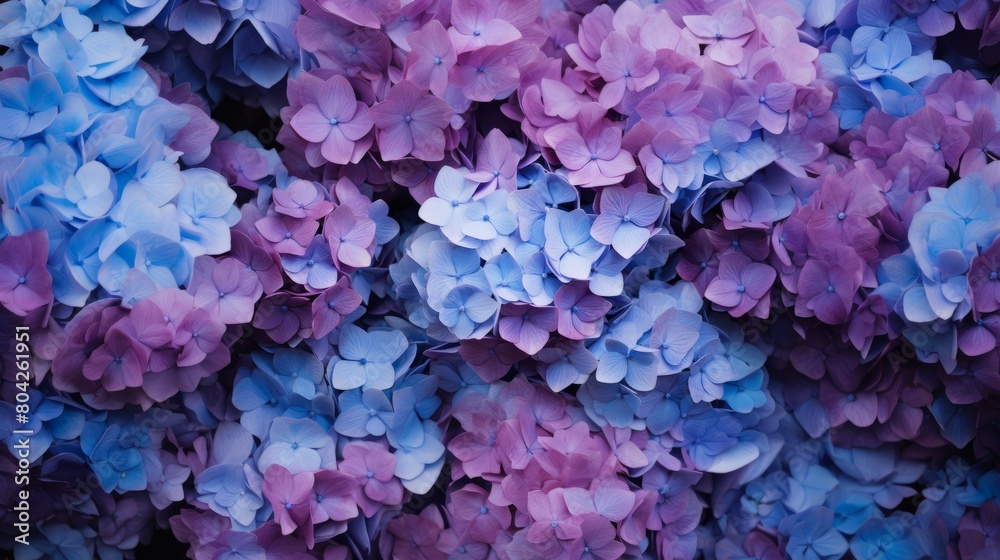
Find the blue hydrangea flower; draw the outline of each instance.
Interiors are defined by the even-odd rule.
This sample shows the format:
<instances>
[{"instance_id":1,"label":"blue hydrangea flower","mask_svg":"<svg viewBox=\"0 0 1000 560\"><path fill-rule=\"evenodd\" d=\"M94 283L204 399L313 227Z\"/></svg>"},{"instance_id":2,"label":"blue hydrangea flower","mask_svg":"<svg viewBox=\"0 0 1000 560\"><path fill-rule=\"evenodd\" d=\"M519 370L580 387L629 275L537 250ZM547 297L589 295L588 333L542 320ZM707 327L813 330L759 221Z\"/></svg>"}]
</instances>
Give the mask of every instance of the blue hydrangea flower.
<instances>
[{"instance_id":1,"label":"blue hydrangea flower","mask_svg":"<svg viewBox=\"0 0 1000 560\"><path fill-rule=\"evenodd\" d=\"M440 308L443 298L452 290L461 285L466 285L475 287L485 292L491 291L491 284L482 267L479 254L474 250L455 246L445 241L436 241L431 243L427 268L427 300L429 305L436 309Z\"/></svg>"},{"instance_id":2,"label":"blue hydrangea flower","mask_svg":"<svg viewBox=\"0 0 1000 560\"><path fill-rule=\"evenodd\" d=\"M499 310L499 303L482 290L470 285L461 285L449 291L441 303L440 320L458 339L480 339L492 329Z\"/></svg>"},{"instance_id":3,"label":"blue hydrangea flower","mask_svg":"<svg viewBox=\"0 0 1000 560\"><path fill-rule=\"evenodd\" d=\"M416 493L426 493L433 485L442 467L445 453L445 448L441 441L441 429L428 420L421 423L420 437L417 442L408 442L400 441L393 437L394 432L390 432L389 442L396 448L393 454L396 459L396 466L395 475L400 478L404 486L409 490Z\"/></svg>"},{"instance_id":4,"label":"blue hydrangea flower","mask_svg":"<svg viewBox=\"0 0 1000 560\"><path fill-rule=\"evenodd\" d=\"M860 560L890 560L900 558L916 558L921 557L923 553L917 541L910 515L898 513L887 519L870 519L862 526L850 541L850 550L854 557Z\"/></svg>"},{"instance_id":5,"label":"blue hydrangea flower","mask_svg":"<svg viewBox=\"0 0 1000 560\"><path fill-rule=\"evenodd\" d=\"M265 471L273 464L281 465L293 474L308 471L314 471L334 463L336 458L332 451L335 446L333 438L317 423L310 419L293 419L284 417L275 419L272 423L266 439L261 446L261 452L257 461L258 470Z\"/></svg>"},{"instance_id":6,"label":"blue hydrangea flower","mask_svg":"<svg viewBox=\"0 0 1000 560\"><path fill-rule=\"evenodd\" d=\"M42 132L54 121L59 111L59 105L63 92L56 78L50 73L40 73L27 80L20 78L12 78L0 81L0 137L12 140L19 140Z\"/></svg>"},{"instance_id":7,"label":"blue hydrangea flower","mask_svg":"<svg viewBox=\"0 0 1000 560\"><path fill-rule=\"evenodd\" d=\"M335 430L342 435L355 438L362 438L369 435L376 436L383 436L394 419L393 405L383 391L375 389L367 389L363 391L356 389L341 393L338 401L341 412L337 417L334 426Z\"/></svg>"},{"instance_id":8,"label":"blue hydrangea flower","mask_svg":"<svg viewBox=\"0 0 1000 560\"><path fill-rule=\"evenodd\" d=\"M282 383L271 374L259 369L251 370L242 370L238 375L234 385L232 400L234 407L244 412L240 417L240 423L256 436L262 438L266 435L272 421L283 413L289 405L289 398L286 390Z\"/></svg>"},{"instance_id":9,"label":"blue hydrangea flower","mask_svg":"<svg viewBox=\"0 0 1000 560\"><path fill-rule=\"evenodd\" d=\"M912 83L927 75L929 68L925 58L913 55L912 45L906 32L898 29L889 31L882 39L875 39L870 42L865 50L866 54L863 64L852 70L855 76L860 82L868 82L879 79L885 76L890 76L905 83Z\"/></svg>"},{"instance_id":10,"label":"blue hydrangea flower","mask_svg":"<svg viewBox=\"0 0 1000 560\"><path fill-rule=\"evenodd\" d=\"M208 506L213 512L231 519L235 528L254 529L258 511L265 507L262 488L262 478L255 471L251 464L220 464L209 467L195 478L195 488L198 494L197 499Z\"/></svg>"},{"instance_id":11,"label":"blue hydrangea flower","mask_svg":"<svg viewBox=\"0 0 1000 560\"><path fill-rule=\"evenodd\" d=\"M517 226L517 220L507 206L508 195L506 191L499 190L489 194L484 197L469 204L464 211L462 233L474 239L485 241L507 236L514 232Z\"/></svg>"},{"instance_id":12,"label":"blue hydrangea flower","mask_svg":"<svg viewBox=\"0 0 1000 560\"><path fill-rule=\"evenodd\" d=\"M789 517L782 521L782 528L786 530L788 535L788 542L786 546L786 552L793 560L823 560L829 558L839 558L848 550L848 542L833 526L834 513L827 508L820 507Z\"/></svg>"},{"instance_id":13,"label":"blue hydrangea flower","mask_svg":"<svg viewBox=\"0 0 1000 560\"><path fill-rule=\"evenodd\" d=\"M639 391L650 391L655 387L658 370L658 361L654 353L651 349L640 346L632 346L615 339L608 339L605 345L605 351L600 355L596 373L596 379L604 383L615 383L623 381L631 387Z\"/></svg>"},{"instance_id":14,"label":"blue hydrangea flower","mask_svg":"<svg viewBox=\"0 0 1000 560\"><path fill-rule=\"evenodd\" d=\"M696 147L696 152L704 161L704 174L731 181L739 181L748 177L754 172L772 162L775 156L770 146L763 141L759 134L754 134L749 138L740 138L734 127L722 118L713 124L710 131L709 141Z\"/></svg>"},{"instance_id":15,"label":"blue hydrangea flower","mask_svg":"<svg viewBox=\"0 0 1000 560\"><path fill-rule=\"evenodd\" d=\"M395 330L381 331L375 330L368 332L354 325L346 325L341 328L339 342L337 348L339 358L332 360L327 369L327 375L333 387L339 390L348 390L360 387L384 390L392 387L396 377L396 371L393 362L402 356L409 344L405 336L400 332Z\"/></svg>"},{"instance_id":16,"label":"blue hydrangea flower","mask_svg":"<svg viewBox=\"0 0 1000 560\"><path fill-rule=\"evenodd\" d=\"M522 277L522 283L531 300L534 305L552 305L556 291L563 284L550 267L545 255L541 253L534 253L522 263L524 273Z\"/></svg>"},{"instance_id":17,"label":"blue hydrangea flower","mask_svg":"<svg viewBox=\"0 0 1000 560\"><path fill-rule=\"evenodd\" d=\"M216 255L228 251L230 247L230 238L227 230L239 220L240 213L234 205L236 194L221 175L211 170L199 168L184 170L185 186L178 196L177 205L180 221L182 242L194 257L204 254Z\"/></svg>"},{"instance_id":18,"label":"blue hydrangea flower","mask_svg":"<svg viewBox=\"0 0 1000 560\"><path fill-rule=\"evenodd\" d=\"M607 248L591 236L591 218L582 210L576 210L567 213L557 209L548 209L545 219L545 242L544 251L552 270L564 278L582 280L588 280L592 266Z\"/></svg>"},{"instance_id":19,"label":"blue hydrangea flower","mask_svg":"<svg viewBox=\"0 0 1000 560\"><path fill-rule=\"evenodd\" d=\"M124 428L116 423L105 427L103 422L95 421L88 424L81 438L81 449L89 456L89 461L105 492L123 492L144 490L148 484L141 449L152 446L152 440L143 428L138 425Z\"/></svg>"},{"instance_id":20,"label":"blue hydrangea flower","mask_svg":"<svg viewBox=\"0 0 1000 560\"><path fill-rule=\"evenodd\" d=\"M459 243L464 236L465 216L468 206L472 204L472 198L479 184L465 178L465 169L460 170L445 166L441 169L436 177L434 186L435 196L429 199L422 204L419 211L419 216L424 222L441 227L443 232L452 242Z\"/></svg>"},{"instance_id":21,"label":"blue hydrangea flower","mask_svg":"<svg viewBox=\"0 0 1000 560\"><path fill-rule=\"evenodd\" d=\"M317 389L322 386L324 375L323 366L313 354L296 349L278 348L273 355L262 352L256 352L252 354L254 362L260 369L269 374L283 385L287 394L297 394L310 399L317 395Z\"/></svg>"},{"instance_id":22,"label":"blue hydrangea flower","mask_svg":"<svg viewBox=\"0 0 1000 560\"><path fill-rule=\"evenodd\" d=\"M522 279L523 273L521 266L510 253L504 252L486 262L483 267L483 271L489 283L493 293L502 302L521 301L525 302L529 301L529 297L524 288Z\"/></svg>"}]
</instances>

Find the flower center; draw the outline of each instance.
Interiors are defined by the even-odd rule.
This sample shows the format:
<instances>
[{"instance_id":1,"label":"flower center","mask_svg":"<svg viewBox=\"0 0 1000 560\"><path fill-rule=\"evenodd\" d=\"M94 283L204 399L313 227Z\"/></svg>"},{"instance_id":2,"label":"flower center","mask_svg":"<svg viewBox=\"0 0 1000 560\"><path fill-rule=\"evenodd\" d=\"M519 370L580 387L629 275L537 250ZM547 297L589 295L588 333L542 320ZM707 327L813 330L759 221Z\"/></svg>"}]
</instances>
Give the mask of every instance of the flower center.
<instances>
[{"instance_id":1,"label":"flower center","mask_svg":"<svg viewBox=\"0 0 1000 560\"><path fill-rule=\"evenodd\" d=\"M742 285L738 285L737 288L738 292L745 292L745 286L741 284Z\"/></svg>"},{"instance_id":2,"label":"flower center","mask_svg":"<svg viewBox=\"0 0 1000 560\"><path fill-rule=\"evenodd\" d=\"M26 278L24 276L20 276L18 280L19 284L23 284L26 282Z\"/></svg>"}]
</instances>

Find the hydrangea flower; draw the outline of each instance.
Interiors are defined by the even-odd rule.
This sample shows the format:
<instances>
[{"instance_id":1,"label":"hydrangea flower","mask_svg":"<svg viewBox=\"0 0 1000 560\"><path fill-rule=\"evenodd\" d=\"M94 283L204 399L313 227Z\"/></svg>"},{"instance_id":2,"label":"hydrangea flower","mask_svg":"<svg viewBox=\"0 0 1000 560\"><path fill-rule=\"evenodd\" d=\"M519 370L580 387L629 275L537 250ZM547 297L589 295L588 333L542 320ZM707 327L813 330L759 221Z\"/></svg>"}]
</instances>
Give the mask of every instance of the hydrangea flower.
<instances>
[{"instance_id":1,"label":"hydrangea flower","mask_svg":"<svg viewBox=\"0 0 1000 560\"><path fill-rule=\"evenodd\" d=\"M3 274L0 278L0 304L17 315L24 316L51 301L52 277L45 266L47 259L47 236L44 230L29 232L21 236L9 236L0 241L0 270Z\"/></svg>"},{"instance_id":2,"label":"hydrangea flower","mask_svg":"<svg viewBox=\"0 0 1000 560\"><path fill-rule=\"evenodd\" d=\"M323 466L333 464L331 454L334 441L318 423L309 419L292 419L283 417L275 419L270 428L267 438L261 447L262 451L257 461L258 468L267 471L272 465L282 467L292 474L318 470Z\"/></svg>"},{"instance_id":3,"label":"hydrangea flower","mask_svg":"<svg viewBox=\"0 0 1000 560\"><path fill-rule=\"evenodd\" d=\"M663 197L645 193L640 190L615 188L603 189L600 201L600 213L591 226L591 236L597 241L605 245L609 245L624 258L631 258L641 249L650 236L649 228L660 216L664 203Z\"/></svg>"},{"instance_id":4,"label":"hydrangea flower","mask_svg":"<svg viewBox=\"0 0 1000 560\"><path fill-rule=\"evenodd\" d=\"M444 130L450 123L452 109L442 100L424 92L412 82L404 80L391 89L387 98L381 103L372 106L370 113L376 127L376 131L381 157L387 161L397 160L409 155L422 160L439 161L444 158Z\"/></svg>"},{"instance_id":5,"label":"hydrangea flower","mask_svg":"<svg viewBox=\"0 0 1000 560\"><path fill-rule=\"evenodd\" d=\"M395 380L395 368L393 363L403 354L408 344L401 332L392 330L386 331L366 331L354 325L346 325L340 329L340 337L337 349L340 358L332 361L328 367L328 376L333 387L340 390L346 390L360 387L384 390L391 388Z\"/></svg>"},{"instance_id":6,"label":"hydrangea flower","mask_svg":"<svg viewBox=\"0 0 1000 560\"><path fill-rule=\"evenodd\" d=\"M202 266L198 266L190 287L194 291L195 304L218 317L223 323L232 324L248 322L253 318L253 306L262 293L262 288L254 273L234 259L228 259L218 262L209 258L201 260Z\"/></svg>"},{"instance_id":7,"label":"hydrangea flower","mask_svg":"<svg viewBox=\"0 0 1000 560\"><path fill-rule=\"evenodd\" d=\"M589 216L581 210L575 210L569 213L551 208L545 215L545 255L553 271L566 278L585 281L590 275L591 266L607 248L591 236L593 224Z\"/></svg>"},{"instance_id":8,"label":"hydrangea flower","mask_svg":"<svg viewBox=\"0 0 1000 560\"><path fill-rule=\"evenodd\" d=\"M322 87L316 94L316 104L308 104L303 107L292 117L290 124L296 133L312 145L318 146L322 158L329 162L338 164L357 163L372 145L372 139L367 137L374 124L367 105L357 100L350 84L344 76L334 75L323 83ZM310 153L307 147L307 158Z\"/></svg>"},{"instance_id":9,"label":"hydrangea flower","mask_svg":"<svg viewBox=\"0 0 1000 560\"><path fill-rule=\"evenodd\" d=\"M482 338L493 326L499 307L498 302L476 287L468 285L461 285L448 292L441 303L440 321L458 337L465 339L471 338L475 339Z\"/></svg>"},{"instance_id":10,"label":"hydrangea flower","mask_svg":"<svg viewBox=\"0 0 1000 560\"><path fill-rule=\"evenodd\" d=\"M747 256L737 253L729 253L719 256L719 274L709 283L704 296L720 307L727 310L735 317L748 313L764 318L769 313L770 301L769 290L776 276L774 269L760 263L755 263Z\"/></svg>"},{"instance_id":11,"label":"hydrangea flower","mask_svg":"<svg viewBox=\"0 0 1000 560\"><path fill-rule=\"evenodd\" d=\"M578 122L557 125L545 132L545 140L554 147L561 163L569 170L567 177L572 184L590 188L614 184L620 182L623 177L636 168L633 157L621 147L621 132L605 119L600 111L588 109L580 115Z\"/></svg>"}]
</instances>

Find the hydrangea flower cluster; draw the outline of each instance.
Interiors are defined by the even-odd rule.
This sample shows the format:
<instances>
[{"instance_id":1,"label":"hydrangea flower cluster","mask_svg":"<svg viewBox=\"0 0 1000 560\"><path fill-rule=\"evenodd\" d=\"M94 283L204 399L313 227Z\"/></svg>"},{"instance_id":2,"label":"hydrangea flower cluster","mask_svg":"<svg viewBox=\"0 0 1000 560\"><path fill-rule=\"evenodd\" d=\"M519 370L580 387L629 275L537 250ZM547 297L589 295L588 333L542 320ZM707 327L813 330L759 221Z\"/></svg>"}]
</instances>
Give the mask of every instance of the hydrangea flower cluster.
<instances>
[{"instance_id":1,"label":"hydrangea flower cluster","mask_svg":"<svg viewBox=\"0 0 1000 560\"><path fill-rule=\"evenodd\" d=\"M15 0L0 7L0 352L15 356L15 326L30 331L30 387L18 379L19 364L0 361L1 546L19 560L152 558L167 538L192 559L500 559L611 558L978 559L995 557L1000 516L1000 162L997 5L991 0L820 0L557 2L543 0L265 0L256 2ZM14 539L21 491L31 494L30 546ZM20 453L18 430L32 432L28 457ZM273 136L247 129L270 117Z\"/></svg>"}]
</instances>

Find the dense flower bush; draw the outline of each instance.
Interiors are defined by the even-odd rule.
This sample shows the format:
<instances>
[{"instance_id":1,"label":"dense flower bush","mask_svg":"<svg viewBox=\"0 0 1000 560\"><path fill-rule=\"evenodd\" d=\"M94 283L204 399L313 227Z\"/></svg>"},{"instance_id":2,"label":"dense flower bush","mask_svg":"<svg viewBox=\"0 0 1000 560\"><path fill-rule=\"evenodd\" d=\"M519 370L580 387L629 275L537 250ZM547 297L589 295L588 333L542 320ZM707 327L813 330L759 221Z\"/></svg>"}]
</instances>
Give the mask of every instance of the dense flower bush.
<instances>
[{"instance_id":1,"label":"dense flower bush","mask_svg":"<svg viewBox=\"0 0 1000 560\"><path fill-rule=\"evenodd\" d=\"M0 347L3 351L0 542L17 560L157 557L165 534L196 560L642 558L687 559L987 559L1000 551L1000 313L1000 92L991 81L1000 62L1000 6L989 0L697 0L664 3L527 0L265 0L259 2L16 0L0 5ZM16 543L19 459L30 464L31 545ZM14 327L30 329L32 384L17 383ZM19 456L15 429L32 432L29 457ZM14 408L26 398L30 413L23 423Z\"/></svg>"}]
</instances>

